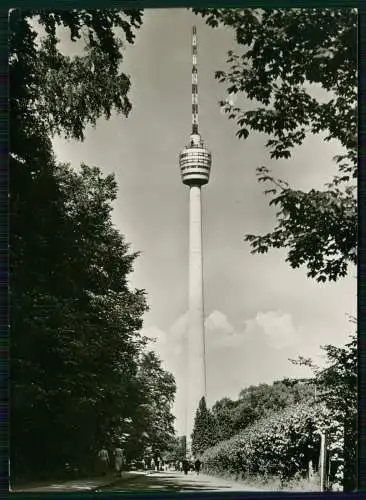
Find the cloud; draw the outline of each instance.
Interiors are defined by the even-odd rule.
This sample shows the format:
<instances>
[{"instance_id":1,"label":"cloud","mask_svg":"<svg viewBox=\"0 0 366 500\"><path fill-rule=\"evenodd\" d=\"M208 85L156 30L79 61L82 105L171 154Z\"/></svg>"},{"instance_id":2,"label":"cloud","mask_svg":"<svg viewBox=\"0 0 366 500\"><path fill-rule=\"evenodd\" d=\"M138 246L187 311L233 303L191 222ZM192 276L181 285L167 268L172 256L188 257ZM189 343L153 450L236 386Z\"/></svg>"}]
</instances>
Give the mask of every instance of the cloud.
<instances>
[{"instance_id":1,"label":"cloud","mask_svg":"<svg viewBox=\"0 0 366 500\"><path fill-rule=\"evenodd\" d=\"M246 325L245 332L250 337L259 333L264 335L265 339L270 347L277 350L281 350L290 347L297 343L300 339L301 328L295 327L291 314L278 311L268 311L266 312L258 312L254 319L250 319L245 322Z\"/></svg>"},{"instance_id":2,"label":"cloud","mask_svg":"<svg viewBox=\"0 0 366 500\"><path fill-rule=\"evenodd\" d=\"M233 334L235 330L231 324L230 324L226 315L220 311L214 310L206 319L205 324L207 331L218 331L225 334Z\"/></svg>"},{"instance_id":3,"label":"cloud","mask_svg":"<svg viewBox=\"0 0 366 500\"><path fill-rule=\"evenodd\" d=\"M255 336L257 340L262 340L269 348L277 350L282 350L295 345L300 339L302 328L294 325L291 314L273 310L262 312L258 312L255 317L244 321L244 328L236 330L232 325L225 314L215 309L206 319L205 323L207 335L207 340L214 339L222 345L241 346L243 342L252 341Z\"/></svg>"}]
</instances>

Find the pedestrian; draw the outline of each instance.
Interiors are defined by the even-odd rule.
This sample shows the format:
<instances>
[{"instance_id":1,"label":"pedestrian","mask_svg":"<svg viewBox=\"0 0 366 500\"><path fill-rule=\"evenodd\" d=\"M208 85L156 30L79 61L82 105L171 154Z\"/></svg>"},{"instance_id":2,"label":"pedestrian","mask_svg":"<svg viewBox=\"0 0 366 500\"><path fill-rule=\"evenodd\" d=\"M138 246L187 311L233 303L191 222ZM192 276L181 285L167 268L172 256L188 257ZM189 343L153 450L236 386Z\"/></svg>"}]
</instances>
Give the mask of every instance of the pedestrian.
<instances>
[{"instance_id":1,"label":"pedestrian","mask_svg":"<svg viewBox=\"0 0 366 500\"><path fill-rule=\"evenodd\" d=\"M154 458L151 458L151 460L150 464L151 470L155 470L155 462Z\"/></svg>"},{"instance_id":2,"label":"pedestrian","mask_svg":"<svg viewBox=\"0 0 366 500\"><path fill-rule=\"evenodd\" d=\"M117 474L120 474L121 473L124 461L124 454L122 449L118 447L117 447L114 452L115 470Z\"/></svg>"},{"instance_id":3,"label":"pedestrian","mask_svg":"<svg viewBox=\"0 0 366 500\"><path fill-rule=\"evenodd\" d=\"M179 461L178 468L178 469L181 473L183 470L183 461Z\"/></svg>"},{"instance_id":4,"label":"pedestrian","mask_svg":"<svg viewBox=\"0 0 366 500\"><path fill-rule=\"evenodd\" d=\"M109 454L106 448L104 447L102 447L98 454L99 459L100 463L100 467L103 475L106 475L108 471L109 467Z\"/></svg>"},{"instance_id":5,"label":"pedestrian","mask_svg":"<svg viewBox=\"0 0 366 500\"><path fill-rule=\"evenodd\" d=\"M202 463L201 462L198 458L197 458L194 464L194 468L196 472L197 475L199 475Z\"/></svg>"},{"instance_id":6,"label":"pedestrian","mask_svg":"<svg viewBox=\"0 0 366 500\"><path fill-rule=\"evenodd\" d=\"M187 459L184 459L182 463L182 467L185 475L187 475L190 468L190 465Z\"/></svg>"}]
</instances>

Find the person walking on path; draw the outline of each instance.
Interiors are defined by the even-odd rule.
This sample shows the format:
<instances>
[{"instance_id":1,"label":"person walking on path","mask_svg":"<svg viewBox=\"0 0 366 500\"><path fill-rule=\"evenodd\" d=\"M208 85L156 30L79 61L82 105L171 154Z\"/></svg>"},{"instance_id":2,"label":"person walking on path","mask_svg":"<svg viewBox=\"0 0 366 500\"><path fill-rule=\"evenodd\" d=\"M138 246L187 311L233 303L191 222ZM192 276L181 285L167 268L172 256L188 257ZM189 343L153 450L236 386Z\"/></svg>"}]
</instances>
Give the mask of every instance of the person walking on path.
<instances>
[{"instance_id":1,"label":"person walking on path","mask_svg":"<svg viewBox=\"0 0 366 500\"><path fill-rule=\"evenodd\" d=\"M187 475L190 467L190 465L187 459L184 459L182 465L183 470L185 475Z\"/></svg>"},{"instance_id":2,"label":"person walking on path","mask_svg":"<svg viewBox=\"0 0 366 500\"><path fill-rule=\"evenodd\" d=\"M115 470L118 473L116 474L120 474L121 473L124 461L124 454L122 449L118 447L117 447L114 452Z\"/></svg>"},{"instance_id":3,"label":"person walking on path","mask_svg":"<svg viewBox=\"0 0 366 500\"><path fill-rule=\"evenodd\" d=\"M100 463L101 472L105 475L108 473L109 465L109 455L107 450L105 447L101 447L103 448L99 451L98 455Z\"/></svg>"},{"instance_id":4,"label":"person walking on path","mask_svg":"<svg viewBox=\"0 0 366 500\"><path fill-rule=\"evenodd\" d=\"M201 462L198 458L197 458L194 464L194 467L197 475L199 475L202 463Z\"/></svg>"}]
</instances>

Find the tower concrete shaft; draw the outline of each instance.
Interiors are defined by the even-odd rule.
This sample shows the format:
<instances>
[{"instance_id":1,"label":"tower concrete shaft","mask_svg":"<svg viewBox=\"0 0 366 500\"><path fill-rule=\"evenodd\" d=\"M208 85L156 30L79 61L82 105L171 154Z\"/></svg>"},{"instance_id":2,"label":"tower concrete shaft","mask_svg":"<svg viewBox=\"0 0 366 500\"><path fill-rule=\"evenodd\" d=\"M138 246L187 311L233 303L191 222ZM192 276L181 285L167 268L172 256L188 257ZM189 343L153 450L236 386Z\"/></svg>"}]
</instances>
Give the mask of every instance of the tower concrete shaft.
<instances>
[{"instance_id":1,"label":"tower concrete shaft","mask_svg":"<svg viewBox=\"0 0 366 500\"><path fill-rule=\"evenodd\" d=\"M194 420L197 408L202 397L206 397L206 375L205 352L204 311L203 288L203 268L202 245L202 225L201 202L201 186L192 185L190 188L190 196L189 245L189 318L188 341L188 369L187 386L188 390L187 407L187 448L189 453L191 449L191 436L194 425Z\"/></svg>"}]
</instances>

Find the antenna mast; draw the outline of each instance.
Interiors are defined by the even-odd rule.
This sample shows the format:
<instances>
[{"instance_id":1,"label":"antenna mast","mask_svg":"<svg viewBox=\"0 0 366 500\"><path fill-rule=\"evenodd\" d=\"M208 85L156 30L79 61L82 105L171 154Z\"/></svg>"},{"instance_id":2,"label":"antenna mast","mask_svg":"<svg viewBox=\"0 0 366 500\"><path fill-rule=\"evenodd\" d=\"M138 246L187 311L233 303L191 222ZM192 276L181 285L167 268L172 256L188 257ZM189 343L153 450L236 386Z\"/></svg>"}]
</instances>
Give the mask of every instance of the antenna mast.
<instances>
[{"instance_id":1,"label":"antenna mast","mask_svg":"<svg viewBox=\"0 0 366 500\"><path fill-rule=\"evenodd\" d=\"M192 31L192 135L199 135L198 128L198 80L197 57L197 41L196 26L193 26Z\"/></svg>"}]
</instances>

